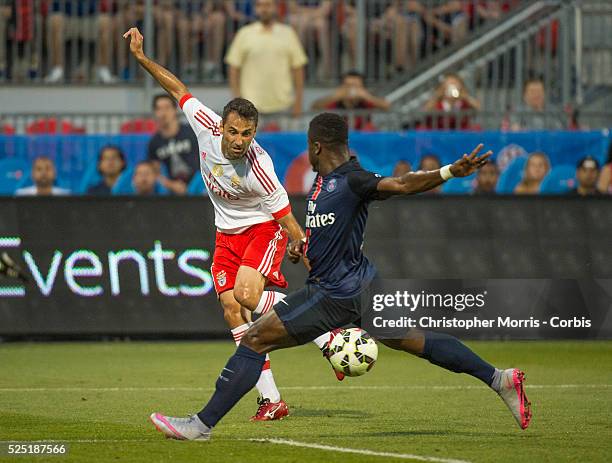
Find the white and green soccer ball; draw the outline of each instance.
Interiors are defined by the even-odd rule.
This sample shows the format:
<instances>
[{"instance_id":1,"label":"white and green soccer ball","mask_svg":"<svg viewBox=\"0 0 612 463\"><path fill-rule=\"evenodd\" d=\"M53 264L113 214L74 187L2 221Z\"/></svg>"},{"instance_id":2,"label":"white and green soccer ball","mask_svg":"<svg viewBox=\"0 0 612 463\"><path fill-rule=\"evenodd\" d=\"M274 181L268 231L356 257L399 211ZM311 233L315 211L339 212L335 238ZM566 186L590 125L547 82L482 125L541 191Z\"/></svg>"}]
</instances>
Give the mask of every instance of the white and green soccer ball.
<instances>
[{"instance_id":1,"label":"white and green soccer ball","mask_svg":"<svg viewBox=\"0 0 612 463\"><path fill-rule=\"evenodd\" d=\"M360 376L366 373L373 367L378 355L378 348L376 343L365 330L357 328L350 328L342 330L335 335L329 346L329 360L333 368L343 373L348 376Z\"/></svg>"}]
</instances>

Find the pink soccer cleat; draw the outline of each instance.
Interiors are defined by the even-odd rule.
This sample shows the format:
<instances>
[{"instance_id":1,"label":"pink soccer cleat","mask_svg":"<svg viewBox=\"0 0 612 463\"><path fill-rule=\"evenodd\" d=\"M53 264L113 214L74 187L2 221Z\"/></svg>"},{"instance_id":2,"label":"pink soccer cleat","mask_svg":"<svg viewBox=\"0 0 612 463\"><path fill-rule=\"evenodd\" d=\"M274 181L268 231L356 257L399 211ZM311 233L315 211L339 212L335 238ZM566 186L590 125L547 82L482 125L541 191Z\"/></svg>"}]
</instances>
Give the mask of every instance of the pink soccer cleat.
<instances>
[{"instance_id":1,"label":"pink soccer cleat","mask_svg":"<svg viewBox=\"0 0 612 463\"><path fill-rule=\"evenodd\" d=\"M531 404L527 398L524 389L525 373L518 369L507 369L502 372L500 390L497 392L510 410L521 429L526 429L529 425L532 417Z\"/></svg>"}]
</instances>

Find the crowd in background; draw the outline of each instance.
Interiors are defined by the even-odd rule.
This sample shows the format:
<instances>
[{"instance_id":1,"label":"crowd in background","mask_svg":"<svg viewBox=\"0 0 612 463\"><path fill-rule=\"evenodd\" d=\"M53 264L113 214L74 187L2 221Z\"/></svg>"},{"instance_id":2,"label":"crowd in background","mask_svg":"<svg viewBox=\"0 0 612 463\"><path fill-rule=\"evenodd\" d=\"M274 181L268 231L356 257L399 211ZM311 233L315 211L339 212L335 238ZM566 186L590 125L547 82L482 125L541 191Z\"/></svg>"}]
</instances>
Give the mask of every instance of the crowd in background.
<instances>
[{"instance_id":1,"label":"crowd in background","mask_svg":"<svg viewBox=\"0 0 612 463\"><path fill-rule=\"evenodd\" d=\"M143 29L145 17L145 0L0 0L0 79L23 80L44 78L46 83L62 83L67 77L73 82L88 80L93 70L95 81L107 84L134 78L137 69L129 66L127 47L120 37L122 32L135 25ZM223 81L225 74L223 55L239 28L256 20L256 0L154 0L152 16L155 34L155 59L188 81L202 75L206 80ZM408 70L427 52L464 39L469 30L486 21L497 19L520 4L520 0L376 0L368 10L367 33L392 49L387 65L400 70ZM357 14L354 0L277 0L274 5L276 18L294 28L303 45L319 58L318 76L330 76L334 67L333 56L345 55L351 68L356 66L357 40ZM77 64L73 75L67 76L66 53L77 54L70 59ZM89 56L94 49L95 59Z\"/></svg>"}]
</instances>

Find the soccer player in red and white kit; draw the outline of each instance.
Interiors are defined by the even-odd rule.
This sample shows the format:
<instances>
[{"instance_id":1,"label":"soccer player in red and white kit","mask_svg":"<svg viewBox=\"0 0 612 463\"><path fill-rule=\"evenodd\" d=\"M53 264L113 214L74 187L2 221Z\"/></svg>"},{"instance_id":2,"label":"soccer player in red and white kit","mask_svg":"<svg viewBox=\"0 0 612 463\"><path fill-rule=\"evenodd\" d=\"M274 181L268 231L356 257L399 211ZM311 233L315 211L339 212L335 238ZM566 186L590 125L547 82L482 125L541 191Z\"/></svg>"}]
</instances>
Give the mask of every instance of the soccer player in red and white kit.
<instances>
[{"instance_id":1,"label":"soccer player in red and white kit","mask_svg":"<svg viewBox=\"0 0 612 463\"><path fill-rule=\"evenodd\" d=\"M264 290L269 284L286 289L287 283L280 269L289 235L293 241L299 241L306 236L293 216L287 194L277 178L271 158L254 139L259 114L252 103L242 98L236 98L227 104L221 117L190 94L186 86L170 72L144 55L143 48L143 37L136 27L123 34L125 38L130 38L130 50L137 60L180 105L198 139L201 172L215 210L216 244L211 271L215 288L236 344L238 344L249 326L249 320L241 308L245 308L259 315L265 314L278 302L286 296L282 293ZM258 411L251 420L262 421L280 419L288 414L288 408L277 389L267 357L257 387L260 394ZM327 333L314 341L325 354L331 335ZM289 257L295 264L302 256L289 251ZM336 373L339 380L344 376Z\"/></svg>"}]
</instances>

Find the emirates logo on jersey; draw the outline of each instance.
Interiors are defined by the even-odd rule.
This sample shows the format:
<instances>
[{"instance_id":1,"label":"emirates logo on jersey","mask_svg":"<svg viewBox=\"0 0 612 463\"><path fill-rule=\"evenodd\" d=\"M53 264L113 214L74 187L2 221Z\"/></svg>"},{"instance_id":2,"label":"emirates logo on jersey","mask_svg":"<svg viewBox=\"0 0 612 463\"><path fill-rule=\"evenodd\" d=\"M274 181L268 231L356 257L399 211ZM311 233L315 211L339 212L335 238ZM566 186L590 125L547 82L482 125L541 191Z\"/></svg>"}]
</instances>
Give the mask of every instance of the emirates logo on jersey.
<instances>
[{"instance_id":1,"label":"emirates logo on jersey","mask_svg":"<svg viewBox=\"0 0 612 463\"><path fill-rule=\"evenodd\" d=\"M225 271L221 271L217 273L216 277L218 285L221 287L225 286L225 285L227 281L226 277L226 273Z\"/></svg>"}]
</instances>

